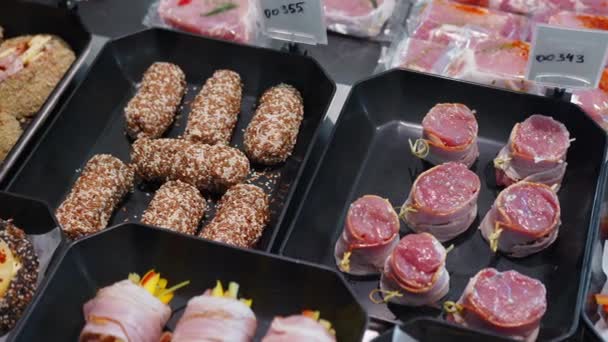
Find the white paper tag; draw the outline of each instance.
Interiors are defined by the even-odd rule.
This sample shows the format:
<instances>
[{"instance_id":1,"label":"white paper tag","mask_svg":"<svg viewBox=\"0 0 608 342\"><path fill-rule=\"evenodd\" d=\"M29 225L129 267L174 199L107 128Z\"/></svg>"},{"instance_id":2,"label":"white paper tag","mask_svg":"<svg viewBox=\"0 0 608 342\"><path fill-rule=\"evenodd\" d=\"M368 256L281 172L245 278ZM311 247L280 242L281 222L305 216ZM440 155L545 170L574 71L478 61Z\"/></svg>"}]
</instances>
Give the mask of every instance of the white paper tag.
<instances>
[{"instance_id":1,"label":"white paper tag","mask_svg":"<svg viewBox=\"0 0 608 342\"><path fill-rule=\"evenodd\" d=\"M606 61L606 54L608 50L608 32L604 31L565 28L541 24L537 24L532 41L532 47L527 69L527 79L548 85L565 88L596 88L599 84Z\"/></svg>"},{"instance_id":2,"label":"white paper tag","mask_svg":"<svg viewBox=\"0 0 608 342\"><path fill-rule=\"evenodd\" d=\"M324 19L324 12L321 0L259 0L259 7L263 30L264 34L272 38L282 40L313 45L320 44L327 44L327 34Z\"/></svg>"}]
</instances>

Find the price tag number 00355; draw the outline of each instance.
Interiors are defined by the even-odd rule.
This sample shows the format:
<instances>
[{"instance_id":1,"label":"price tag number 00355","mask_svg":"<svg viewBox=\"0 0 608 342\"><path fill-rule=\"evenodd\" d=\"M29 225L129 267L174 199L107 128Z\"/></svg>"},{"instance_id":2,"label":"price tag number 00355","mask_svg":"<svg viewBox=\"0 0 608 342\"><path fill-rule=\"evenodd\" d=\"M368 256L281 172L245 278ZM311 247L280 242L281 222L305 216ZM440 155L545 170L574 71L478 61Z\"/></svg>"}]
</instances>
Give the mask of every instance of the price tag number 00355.
<instances>
[{"instance_id":1,"label":"price tag number 00355","mask_svg":"<svg viewBox=\"0 0 608 342\"><path fill-rule=\"evenodd\" d=\"M581 54L563 53L557 54L549 54L545 55L541 54L535 56L536 61L540 63L549 62L555 62L562 63L560 62L569 63L585 63L585 56Z\"/></svg>"},{"instance_id":2,"label":"price tag number 00355","mask_svg":"<svg viewBox=\"0 0 608 342\"><path fill-rule=\"evenodd\" d=\"M264 15L269 19L274 16L283 15L288 15L302 13L304 12L304 8L305 2L296 2L280 6L282 7L269 9L264 9Z\"/></svg>"}]
</instances>

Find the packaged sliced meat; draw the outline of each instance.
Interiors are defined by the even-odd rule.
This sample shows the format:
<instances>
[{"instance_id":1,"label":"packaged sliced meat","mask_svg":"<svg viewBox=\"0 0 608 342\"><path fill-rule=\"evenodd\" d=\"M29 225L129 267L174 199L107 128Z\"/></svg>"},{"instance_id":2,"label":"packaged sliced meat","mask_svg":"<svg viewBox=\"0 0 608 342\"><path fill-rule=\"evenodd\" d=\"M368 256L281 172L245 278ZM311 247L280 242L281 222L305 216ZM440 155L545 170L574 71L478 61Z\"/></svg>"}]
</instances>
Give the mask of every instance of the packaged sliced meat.
<instances>
[{"instance_id":1,"label":"packaged sliced meat","mask_svg":"<svg viewBox=\"0 0 608 342\"><path fill-rule=\"evenodd\" d=\"M374 37L380 34L385 24L393 14L396 6L396 0L323 0L326 24L329 30L344 34L365 37Z\"/></svg>"},{"instance_id":2,"label":"packaged sliced meat","mask_svg":"<svg viewBox=\"0 0 608 342\"><path fill-rule=\"evenodd\" d=\"M144 212L142 216L141 222L146 224L169 229L186 234L195 235L199 224L203 217L207 208L206 201L201 195L198 189L192 185L176 180L178 181L170 181L162 185L156 192L148 207Z\"/></svg>"},{"instance_id":3,"label":"packaged sliced meat","mask_svg":"<svg viewBox=\"0 0 608 342\"><path fill-rule=\"evenodd\" d=\"M178 108L186 89L185 73L175 64L160 62L156 62L149 67L144 74L136 94L129 102L125 109L125 117L127 125L127 131L130 136L135 139L143 137L153 138L157 138L163 135L173 122Z\"/></svg>"},{"instance_id":4,"label":"packaged sliced meat","mask_svg":"<svg viewBox=\"0 0 608 342\"><path fill-rule=\"evenodd\" d=\"M364 195L351 204L345 219L344 230L336 244L334 254L337 265L342 272L357 275L379 274L383 268L384 262L399 240L399 231L400 225L398 216L389 201L376 195Z\"/></svg>"},{"instance_id":5,"label":"packaged sliced meat","mask_svg":"<svg viewBox=\"0 0 608 342\"><path fill-rule=\"evenodd\" d=\"M203 295L194 297L188 301L185 311L172 334L167 334L163 336L162 342L211 341L224 341L245 342L252 341L257 328L257 319L251 308L252 300L238 299L239 285L233 282L229 283L228 288L224 290L219 280L215 288L207 290Z\"/></svg>"},{"instance_id":6,"label":"packaged sliced meat","mask_svg":"<svg viewBox=\"0 0 608 342\"><path fill-rule=\"evenodd\" d=\"M484 218L479 228L485 240L489 243L491 248L494 252L499 251L512 257L523 257L539 252L552 244L557 238L561 222L560 217L560 207L559 200L554 190L544 184L525 182L519 182L508 187L501 192Z\"/></svg>"},{"instance_id":7,"label":"packaged sliced meat","mask_svg":"<svg viewBox=\"0 0 608 342\"><path fill-rule=\"evenodd\" d=\"M518 0L454 0L460 3L484 7L490 8L512 13L530 16L561 9L568 10L574 10L575 0L528 0L524 1Z\"/></svg>"},{"instance_id":8,"label":"packaged sliced meat","mask_svg":"<svg viewBox=\"0 0 608 342\"><path fill-rule=\"evenodd\" d=\"M242 82L239 74L230 70L217 70L205 83L199 93L193 101L189 115L184 137L189 140L211 145L219 144L223 144L227 145L231 140L241 107L242 93Z\"/></svg>"},{"instance_id":9,"label":"packaged sliced meat","mask_svg":"<svg viewBox=\"0 0 608 342\"><path fill-rule=\"evenodd\" d=\"M430 73L439 73L443 68L437 67L446 57L448 52L454 48L444 44L431 41L412 38L406 38L397 46L396 51L390 62L389 68L393 67L397 67Z\"/></svg>"},{"instance_id":10,"label":"packaged sliced meat","mask_svg":"<svg viewBox=\"0 0 608 342\"><path fill-rule=\"evenodd\" d=\"M151 11L157 12L161 22L166 25L188 32L214 38L244 43L251 41L255 36L255 4L250 0L160 0L159 6L152 6ZM150 13L144 22L150 26L156 26L156 13Z\"/></svg>"},{"instance_id":11,"label":"packaged sliced meat","mask_svg":"<svg viewBox=\"0 0 608 342\"><path fill-rule=\"evenodd\" d=\"M402 206L400 216L408 225L411 229L417 232L424 232L432 234L440 241L446 241L454 238L468 229L477 215L477 201L481 185L479 178L476 174L468 169L465 165L460 163L451 162L436 166L420 174L414 183L408 198Z\"/></svg>"},{"instance_id":12,"label":"packaged sliced meat","mask_svg":"<svg viewBox=\"0 0 608 342\"><path fill-rule=\"evenodd\" d=\"M512 131L507 145L501 149L494 161L496 172L496 181L498 185L507 186L522 180L533 182L542 183L559 189L567 167L566 156L570 143L569 133L565 126L551 117L536 114L529 117L522 122L515 125Z\"/></svg>"},{"instance_id":13,"label":"packaged sliced meat","mask_svg":"<svg viewBox=\"0 0 608 342\"><path fill-rule=\"evenodd\" d=\"M307 310L300 315L294 315L286 317L276 317L274 318L268 331L262 339L262 342L282 342L286 341L295 342L336 342L335 332L331 327L331 322L319 318L320 312Z\"/></svg>"},{"instance_id":14,"label":"packaged sliced meat","mask_svg":"<svg viewBox=\"0 0 608 342\"><path fill-rule=\"evenodd\" d=\"M142 277L136 274L130 274L129 278L99 290L94 298L85 303L83 311L86 323L80 335L79 341L126 341L157 342L161 339L162 330L170 318L172 311L168 304L172 300L175 291L184 286L188 285L188 281L167 288L167 280L160 277L160 273L151 270Z\"/></svg>"},{"instance_id":15,"label":"packaged sliced meat","mask_svg":"<svg viewBox=\"0 0 608 342\"><path fill-rule=\"evenodd\" d=\"M574 90L571 97L571 102L578 105L597 123L603 128L608 131L608 93L601 89L587 89L583 90Z\"/></svg>"},{"instance_id":16,"label":"packaged sliced meat","mask_svg":"<svg viewBox=\"0 0 608 342\"><path fill-rule=\"evenodd\" d=\"M402 305L415 306L434 305L448 293L450 277L445 267L445 263L447 254L446 250L436 238L426 232L418 234L411 234L404 236L386 260L380 283L380 292L384 294L384 301Z\"/></svg>"},{"instance_id":17,"label":"packaged sliced meat","mask_svg":"<svg viewBox=\"0 0 608 342\"><path fill-rule=\"evenodd\" d=\"M561 11L549 17L548 24L555 25L563 27L576 28L588 29L603 30L608 30L608 17L604 16L591 14L577 13L566 11Z\"/></svg>"},{"instance_id":18,"label":"packaged sliced meat","mask_svg":"<svg viewBox=\"0 0 608 342\"><path fill-rule=\"evenodd\" d=\"M472 166L479 155L477 140L478 126L474 112L470 110L467 106L457 103L436 104L425 116L422 122L423 133L422 138L410 143L410 147L413 154L435 165L451 161L463 163L468 167Z\"/></svg>"},{"instance_id":19,"label":"packaged sliced meat","mask_svg":"<svg viewBox=\"0 0 608 342\"><path fill-rule=\"evenodd\" d=\"M105 154L100 154L94 156L89 160L67 196L56 211L56 216L63 230L70 238L75 239L98 232L106 227L117 205L132 188L134 180L134 172L132 168L113 156Z\"/></svg>"},{"instance_id":20,"label":"packaged sliced meat","mask_svg":"<svg viewBox=\"0 0 608 342\"><path fill-rule=\"evenodd\" d=\"M469 327L484 330L507 337L528 342L534 342L538 335L541 320L546 311L547 306L545 286L539 281L512 270L504 272L500 272L492 268L486 268L478 272L469 282L457 303L451 303L448 310L448 320Z\"/></svg>"},{"instance_id":21,"label":"packaged sliced meat","mask_svg":"<svg viewBox=\"0 0 608 342\"><path fill-rule=\"evenodd\" d=\"M430 2L423 5L419 15L410 19L410 37L426 40L430 39L433 31L442 26L448 25L453 26L466 26L479 28L485 31L494 38L501 37L514 40L525 40L529 39L529 22L527 18L519 15L486 8L442 0L431 0Z\"/></svg>"}]
</instances>

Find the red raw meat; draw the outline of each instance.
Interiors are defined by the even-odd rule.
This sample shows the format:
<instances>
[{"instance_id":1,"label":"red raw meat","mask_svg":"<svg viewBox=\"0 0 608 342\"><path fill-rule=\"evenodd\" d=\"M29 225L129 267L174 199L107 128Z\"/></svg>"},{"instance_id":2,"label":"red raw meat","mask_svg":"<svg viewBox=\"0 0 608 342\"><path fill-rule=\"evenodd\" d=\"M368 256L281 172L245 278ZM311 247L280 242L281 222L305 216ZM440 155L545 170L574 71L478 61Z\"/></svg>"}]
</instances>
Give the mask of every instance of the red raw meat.
<instances>
[{"instance_id":1,"label":"red raw meat","mask_svg":"<svg viewBox=\"0 0 608 342\"><path fill-rule=\"evenodd\" d=\"M358 275L379 274L386 258L399 239L399 218L389 201L378 196L372 195L365 195L352 203L348 211L343 232L335 247L335 259L338 266L343 272Z\"/></svg>"},{"instance_id":2,"label":"red raw meat","mask_svg":"<svg viewBox=\"0 0 608 342\"><path fill-rule=\"evenodd\" d=\"M323 0L325 12L326 22L329 29L340 33L366 37L372 37L380 34L383 26L393 13L395 6L395 0Z\"/></svg>"},{"instance_id":3,"label":"red raw meat","mask_svg":"<svg viewBox=\"0 0 608 342\"><path fill-rule=\"evenodd\" d=\"M559 189L567 167L566 156L570 143L569 132L563 124L550 117L536 114L531 116L521 123L516 124L512 131L508 144L500 151L494 162L496 172L497 184L506 186L522 180L541 183L555 187Z\"/></svg>"},{"instance_id":4,"label":"red raw meat","mask_svg":"<svg viewBox=\"0 0 608 342\"><path fill-rule=\"evenodd\" d=\"M183 2L183 0L161 0L158 8L158 12L162 20L171 26L189 32L214 38L239 42L249 42L252 27L251 18L253 9L248 0L195 0Z\"/></svg>"},{"instance_id":5,"label":"red raw meat","mask_svg":"<svg viewBox=\"0 0 608 342\"><path fill-rule=\"evenodd\" d=\"M498 250L513 257L524 257L542 250L546 248L556 240L560 224L560 205L556 193L546 185L537 183L520 182L510 186L501 192L490 210L486 215L480 226L481 234L490 244L491 248Z\"/></svg>"},{"instance_id":6,"label":"red raw meat","mask_svg":"<svg viewBox=\"0 0 608 342\"><path fill-rule=\"evenodd\" d=\"M544 285L539 281L514 271L499 272L492 268L487 268L478 272L469 282L458 302L458 309L448 316L448 320L470 327L481 329L516 339L531 342L536 340L539 330L540 322L546 311L546 290Z\"/></svg>"},{"instance_id":7,"label":"red raw meat","mask_svg":"<svg viewBox=\"0 0 608 342\"><path fill-rule=\"evenodd\" d=\"M388 301L399 304L412 306L433 305L449 292L449 275L445 267L445 262L447 253L445 249L437 239L428 233L419 234L411 234L404 236L386 261L380 283L380 288L385 293L396 292L401 295L389 297Z\"/></svg>"},{"instance_id":8,"label":"red raw meat","mask_svg":"<svg viewBox=\"0 0 608 342\"><path fill-rule=\"evenodd\" d=\"M463 164L454 162L450 162L432 168L422 173L416 180L413 185L409 196L402 208L402 217L411 229L417 232L426 232L432 234L440 241L447 241L464 232L473 222L477 214L477 201L481 184L478 176Z\"/></svg>"}]
</instances>

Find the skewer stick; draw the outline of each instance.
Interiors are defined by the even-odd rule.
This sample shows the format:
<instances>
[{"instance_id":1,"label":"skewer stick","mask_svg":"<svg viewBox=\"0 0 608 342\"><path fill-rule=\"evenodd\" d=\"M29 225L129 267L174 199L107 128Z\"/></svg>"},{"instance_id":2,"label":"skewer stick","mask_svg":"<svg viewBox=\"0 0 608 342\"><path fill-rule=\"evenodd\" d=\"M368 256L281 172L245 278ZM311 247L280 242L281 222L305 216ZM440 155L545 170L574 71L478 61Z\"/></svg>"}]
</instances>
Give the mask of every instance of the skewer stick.
<instances>
[{"instance_id":1,"label":"skewer stick","mask_svg":"<svg viewBox=\"0 0 608 342\"><path fill-rule=\"evenodd\" d=\"M408 139L410 149L413 155L421 159L423 159L427 157L430 151L430 148L428 142L424 139L418 139L414 142L413 143L411 139Z\"/></svg>"},{"instance_id":2,"label":"skewer stick","mask_svg":"<svg viewBox=\"0 0 608 342\"><path fill-rule=\"evenodd\" d=\"M398 291L390 291L379 289L374 289L370 292L369 297L370 301L371 301L375 304L381 304L386 303L392 298L397 297L401 297L404 295ZM380 299L374 297L376 293L380 294L380 295L384 294L384 296L381 296Z\"/></svg>"}]
</instances>

